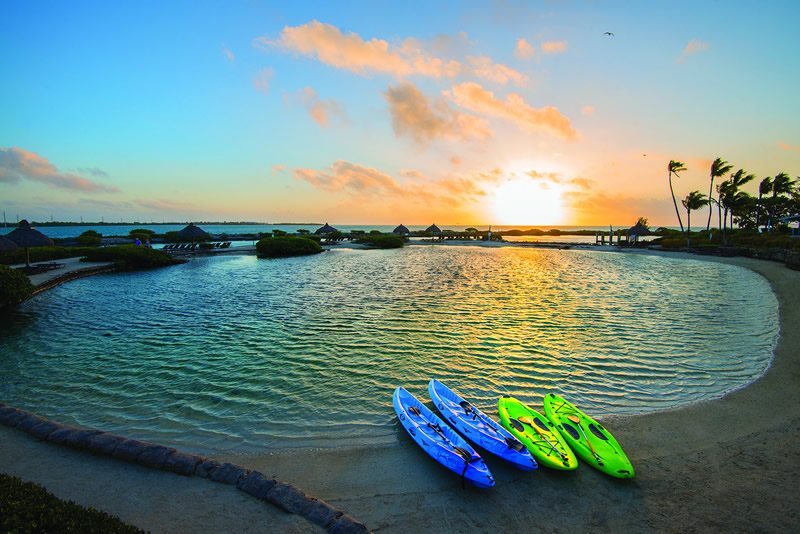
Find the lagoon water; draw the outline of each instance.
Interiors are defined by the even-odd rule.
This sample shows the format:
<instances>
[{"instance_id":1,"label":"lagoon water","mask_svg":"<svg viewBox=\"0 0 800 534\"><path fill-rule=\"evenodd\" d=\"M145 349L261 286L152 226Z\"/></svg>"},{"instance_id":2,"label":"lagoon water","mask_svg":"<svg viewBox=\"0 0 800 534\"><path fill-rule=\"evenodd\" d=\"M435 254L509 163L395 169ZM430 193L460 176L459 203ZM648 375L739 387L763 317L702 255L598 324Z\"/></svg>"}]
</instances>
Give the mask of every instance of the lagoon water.
<instances>
[{"instance_id":1,"label":"lagoon water","mask_svg":"<svg viewBox=\"0 0 800 534\"><path fill-rule=\"evenodd\" d=\"M341 249L310 257L270 260L241 255L196 259L184 265L146 272L102 275L71 282L37 296L0 324L0 400L66 423L89 426L203 453L230 451L248 453L286 447L392 443L398 436L390 396L398 384L427 401L426 382L435 376L490 413L495 413L498 394L510 394L537 407L546 391L557 390L594 415L627 414L664 409L718 396L753 381L767 369L778 334L777 300L763 277L731 265L653 256L568 250L442 246L414 246L390 251Z\"/></svg>"}]
</instances>

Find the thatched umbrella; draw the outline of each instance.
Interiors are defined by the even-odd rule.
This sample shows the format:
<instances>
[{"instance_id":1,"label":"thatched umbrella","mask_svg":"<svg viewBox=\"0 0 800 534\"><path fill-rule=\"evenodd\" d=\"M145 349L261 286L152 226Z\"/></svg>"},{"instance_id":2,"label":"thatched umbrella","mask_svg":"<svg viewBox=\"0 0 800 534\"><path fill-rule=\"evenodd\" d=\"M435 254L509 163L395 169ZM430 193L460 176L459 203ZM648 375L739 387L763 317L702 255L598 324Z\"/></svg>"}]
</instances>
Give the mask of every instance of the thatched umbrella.
<instances>
[{"instance_id":1,"label":"thatched umbrella","mask_svg":"<svg viewBox=\"0 0 800 534\"><path fill-rule=\"evenodd\" d=\"M15 250L19 248L17 244L3 236L0 236L0 252L6 252Z\"/></svg>"},{"instance_id":2,"label":"thatched umbrella","mask_svg":"<svg viewBox=\"0 0 800 534\"><path fill-rule=\"evenodd\" d=\"M433 235L440 235L442 232L436 224L432 224L432 225L428 227L425 231L425 232L430 233Z\"/></svg>"},{"instance_id":3,"label":"thatched umbrella","mask_svg":"<svg viewBox=\"0 0 800 534\"><path fill-rule=\"evenodd\" d=\"M45 235L31 227L27 220L23 219L15 230L6 235L6 238L14 242L17 246L25 249L26 255L26 266L30 268L29 248L45 246L53 246L53 241Z\"/></svg>"},{"instance_id":4,"label":"thatched umbrella","mask_svg":"<svg viewBox=\"0 0 800 534\"><path fill-rule=\"evenodd\" d=\"M405 225L401 224L395 228L392 232L393 234L406 236L405 235L411 234L409 230Z\"/></svg>"},{"instance_id":5,"label":"thatched umbrella","mask_svg":"<svg viewBox=\"0 0 800 534\"><path fill-rule=\"evenodd\" d=\"M315 235L319 235L337 232L339 231L336 228L331 226L326 222L323 226L319 228L315 231Z\"/></svg>"},{"instance_id":6,"label":"thatched umbrella","mask_svg":"<svg viewBox=\"0 0 800 534\"><path fill-rule=\"evenodd\" d=\"M653 234L648 228L640 223L638 223L633 227L631 227L627 232L629 242L633 235L634 242L638 242L638 237L643 236L648 236Z\"/></svg>"},{"instance_id":7,"label":"thatched umbrella","mask_svg":"<svg viewBox=\"0 0 800 534\"><path fill-rule=\"evenodd\" d=\"M202 240L209 239L210 235L199 227L193 224L195 223L191 223L178 232L178 236L183 239L187 240L191 239L192 244L194 245L195 240Z\"/></svg>"}]
</instances>

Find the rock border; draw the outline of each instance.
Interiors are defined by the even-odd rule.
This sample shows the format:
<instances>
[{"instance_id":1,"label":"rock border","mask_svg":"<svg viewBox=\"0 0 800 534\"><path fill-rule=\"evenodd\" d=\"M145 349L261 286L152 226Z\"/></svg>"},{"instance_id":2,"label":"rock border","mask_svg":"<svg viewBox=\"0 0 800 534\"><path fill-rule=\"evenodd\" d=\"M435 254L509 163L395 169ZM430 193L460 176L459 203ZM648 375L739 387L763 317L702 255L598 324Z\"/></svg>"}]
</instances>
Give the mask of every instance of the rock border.
<instances>
[{"instance_id":1,"label":"rock border","mask_svg":"<svg viewBox=\"0 0 800 534\"><path fill-rule=\"evenodd\" d=\"M219 483L231 485L263 502L271 504L289 513L300 515L312 523L325 529L332 534L361 534L371 532L365 525L324 501L308 495L298 488L288 483L266 476L262 473L232 463L221 463L211 459L152 443L124 437L98 430L80 428L59 424L26 411L0 403L0 423L25 432L39 440L125 461L185 476L198 476Z\"/></svg>"}]
</instances>

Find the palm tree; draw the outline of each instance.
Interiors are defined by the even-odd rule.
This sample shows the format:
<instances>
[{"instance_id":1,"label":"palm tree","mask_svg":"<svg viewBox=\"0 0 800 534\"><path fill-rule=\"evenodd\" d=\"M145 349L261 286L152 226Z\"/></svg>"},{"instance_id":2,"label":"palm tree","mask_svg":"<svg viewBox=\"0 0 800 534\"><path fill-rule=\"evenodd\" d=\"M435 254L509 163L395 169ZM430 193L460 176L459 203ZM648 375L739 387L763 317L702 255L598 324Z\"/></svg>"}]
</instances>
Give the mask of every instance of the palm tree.
<instances>
[{"instance_id":1,"label":"palm tree","mask_svg":"<svg viewBox=\"0 0 800 534\"><path fill-rule=\"evenodd\" d=\"M733 228L733 206L741 207L744 199L740 190L741 187L755 178L754 174L747 174L744 169L740 169L730 175L730 179L722 182L717 186L718 198L718 205L722 212L721 218L722 224L721 229L723 233L723 243L726 239L726 230L728 213L731 212L731 228Z\"/></svg>"},{"instance_id":2,"label":"palm tree","mask_svg":"<svg viewBox=\"0 0 800 534\"><path fill-rule=\"evenodd\" d=\"M792 193L795 185L794 181L785 172L781 172L772 179L772 203L770 217L770 226L774 231L774 222L777 215L778 205L778 198L784 194L788 195Z\"/></svg>"},{"instance_id":3,"label":"palm tree","mask_svg":"<svg viewBox=\"0 0 800 534\"><path fill-rule=\"evenodd\" d=\"M682 233L685 233L675 197L672 181L673 174L678 177L678 173L686 170L684 163L672 160L671 159L668 165L669 177L669 184L672 197L676 213Z\"/></svg>"},{"instance_id":4,"label":"palm tree","mask_svg":"<svg viewBox=\"0 0 800 534\"><path fill-rule=\"evenodd\" d=\"M772 181L771 177L766 177L759 183L758 194L757 210L756 219L756 227L760 232L761 222L761 215L763 206L762 203L762 197L772 192Z\"/></svg>"},{"instance_id":5,"label":"palm tree","mask_svg":"<svg viewBox=\"0 0 800 534\"><path fill-rule=\"evenodd\" d=\"M708 197L707 201L709 209L706 231L710 230L710 224L712 213L712 200L711 196L713 192L714 179L718 177L722 177L732 169L732 165L718 157L712 164L710 170L710 184Z\"/></svg>"},{"instance_id":6,"label":"palm tree","mask_svg":"<svg viewBox=\"0 0 800 534\"><path fill-rule=\"evenodd\" d=\"M705 195L704 195L698 191L693 191L686 196L682 201L682 205L687 209L687 248L691 247L690 239L691 231L691 222L690 224L691 211L697 210L703 207L708 201Z\"/></svg>"}]
</instances>

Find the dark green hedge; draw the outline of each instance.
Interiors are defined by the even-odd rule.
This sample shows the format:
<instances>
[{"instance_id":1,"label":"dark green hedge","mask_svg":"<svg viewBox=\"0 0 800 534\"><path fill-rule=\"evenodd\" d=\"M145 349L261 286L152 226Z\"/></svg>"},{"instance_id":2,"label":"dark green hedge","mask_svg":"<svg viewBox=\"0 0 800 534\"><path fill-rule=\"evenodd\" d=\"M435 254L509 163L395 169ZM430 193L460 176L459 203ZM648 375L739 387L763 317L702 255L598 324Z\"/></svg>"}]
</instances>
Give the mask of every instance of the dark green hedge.
<instances>
[{"instance_id":1,"label":"dark green hedge","mask_svg":"<svg viewBox=\"0 0 800 534\"><path fill-rule=\"evenodd\" d=\"M0 532L54 532L77 533L138 533L144 531L122 522L119 518L93 508L88 508L57 498L40 485L22 480L5 474L0 474Z\"/></svg>"},{"instance_id":2,"label":"dark green hedge","mask_svg":"<svg viewBox=\"0 0 800 534\"><path fill-rule=\"evenodd\" d=\"M323 251L322 247L316 242L310 239L303 237L272 237L262 239L256 243L256 247L259 257L270 258L276 258L298 256L316 254Z\"/></svg>"},{"instance_id":3,"label":"dark green hedge","mask_svg":"<svg viewBox=\"0 0 800 534\"><path fill-rule=\"evenodd\" d=\"M380 249L387 249L402 248L404 245L404 239L400 236L389 234L383 234L379 235L371 234L359 237L356 242Z\"/></svg>"},{"instance_id":4,"label":"dark green hedge","mask_svg":"<svg viewBox=\"0 0 800 534\"><path fill-rule=\"evenodd\" d=\"M94 249L87 247L72 247L54 246L52 247L38 247L30 248L30 259L32 263L56 260L73 257L81 257ZM25 264L25 253L24 249L17 249L17 250L0 254L0 264L10 265L13 264Z\"/></svg>"},{"instance_id":5,"label":"dark green hedge","mask_svg":"<svg viewBox=\"0 0 800 534\"><path fill-rule=\"evenodd\" d=\"M182 263L185 261L174 258L167 253L162 251L144 247L138 247L134 245L120 245L93 249L89 249L82 261L89 262L114 262L119 270L136 270L167 266Z\"/></svg>"},{"instance_id":6,"label":"dark green hedge","mask_svg":"<svg viewBox=\"0 0 800 534\"><path fill-rule=\"evenodd\" d=\"M33 287L27 276L22 272L0 264L0 310L9 307L15 306L32 296Z\"/></svg>"}]
</instances>

